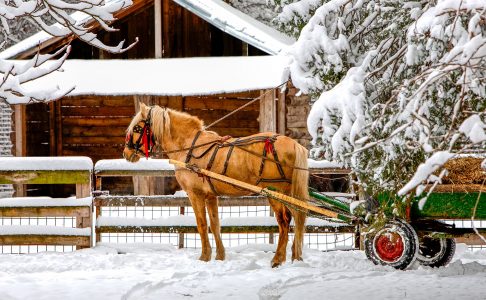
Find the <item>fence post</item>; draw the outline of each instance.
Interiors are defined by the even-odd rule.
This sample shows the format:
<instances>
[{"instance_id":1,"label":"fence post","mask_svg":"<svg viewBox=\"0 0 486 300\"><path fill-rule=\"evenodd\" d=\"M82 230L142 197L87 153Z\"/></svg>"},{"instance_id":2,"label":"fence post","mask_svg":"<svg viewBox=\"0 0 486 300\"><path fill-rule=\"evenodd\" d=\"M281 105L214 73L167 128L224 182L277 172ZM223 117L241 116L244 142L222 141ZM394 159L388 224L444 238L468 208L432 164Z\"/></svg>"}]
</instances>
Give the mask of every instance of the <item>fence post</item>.
<instances>
[{"instance_id":1,"label":"fence post","mask_svg":"<svg viewBox=\"0 0 486 300\"><path fill-rule=\"evenodd\" d=\"M88 183L78 184L76 184L76 198L85 198L91 196L91 178ZM92 227L92 213L90 209L90 213L88 217L76 217L76 227L79 228L83 228ZM90 245L93 246L93 230L92 230L90 238ZM87 247L80 246L76 246L76 250L82 249Z\"/></svg>"},{"instance_id":2,"label":"fence post","mask_svg":"<svg viewBox=\"0 0 486 300\"><path fill-rule=\"evenodd\" d=\"M184 247L185 243L184 238L185 238L185 234L183 233L179 233L179 238L178 245L179 249L185 248ZM185 207L180 207L180 215L184 215L185 213Z\"/></svg>"}]
</instances>

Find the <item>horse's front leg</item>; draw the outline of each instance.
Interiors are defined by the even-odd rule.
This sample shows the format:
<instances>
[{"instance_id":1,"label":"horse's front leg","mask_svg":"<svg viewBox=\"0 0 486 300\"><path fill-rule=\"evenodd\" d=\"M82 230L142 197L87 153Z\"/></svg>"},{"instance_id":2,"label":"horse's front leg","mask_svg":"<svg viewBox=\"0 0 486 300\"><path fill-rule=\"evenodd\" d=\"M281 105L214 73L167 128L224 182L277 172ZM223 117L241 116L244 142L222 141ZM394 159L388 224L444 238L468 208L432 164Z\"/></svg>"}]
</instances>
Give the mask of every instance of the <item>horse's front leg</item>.
<instances>
[{"instance_id":1,"label":"horse's front leg","mask_svg":"<svg viewBox=\"0 0 486 300\"><path fill-rule=\"evenodd\" d=\"M205 261L209 261L211 258L211 247L209 242L207 221L206 216L205 197L193 191L187 192L187 193L195 214L198 232L201 238L202 250L199 260Z\"/></svg>"},{"instance_id":2,"label":"horse's front leg","mask_svg":"<svg viewBox=\"0 0 486 300\"><path fill-rule=\"evenodd\" d=\"M218 210L218 200L216 196L212 195L206 197L206 203L209 215L211 231L214 237L216 244L216 260L225 260L225 251L224 246L222 242L221 235L220 230L221 232Z\"/></svg>"},{"instance_id":3,"label":"horse's front leg","mask_svg":"<svg viewBox=\"0 0 486 300\"><path fill-rule=\"evenodd\" d=\"M290 224L292 216L289 210L281 203L275 200L268 198L269 202L273 210L278 224L279 230L279 235L277 247L276 252L272 260L272 268L277 267L283 264L286 260L286 249L288 241L288 235L290 228Z\"/></svg>"}]
</instances>

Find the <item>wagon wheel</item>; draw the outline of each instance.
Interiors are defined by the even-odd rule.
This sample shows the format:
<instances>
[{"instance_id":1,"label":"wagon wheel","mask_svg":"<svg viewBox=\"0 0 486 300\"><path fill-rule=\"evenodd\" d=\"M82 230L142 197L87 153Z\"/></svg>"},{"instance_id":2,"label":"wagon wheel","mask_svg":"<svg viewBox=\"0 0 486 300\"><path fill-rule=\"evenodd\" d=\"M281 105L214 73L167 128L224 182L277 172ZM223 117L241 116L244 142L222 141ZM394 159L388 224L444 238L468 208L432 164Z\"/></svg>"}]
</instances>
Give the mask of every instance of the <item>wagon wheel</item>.
<instances>
[{"instance_id":1,"label":"wagon wheel","mask_svg":"<svg viewBox=\"0 0 486 300\"><path fill-rule=\"evenodd\" d=\"M418 253L417 258L421 265L433 267L439 267L447 265L451 260L455 252L456 246L455 240L451 238L439 238L435 239L428 237L424 237L420 239L419 245L419 249Z\"/></svg>"},{"instance_id":2,"label":"wagon wheel","mask_svg":"<svg viewBox=\"0 0 486 300\"><path fill-rule=\"evenodd\" d=\"M407 222L397 219L388 221L383 227L377 229L373 232L368 233L365 238L365 252L368 258L374 263L393 267L397 269L405 269L413 263L417 255L419 242L418 241L418 237L414 229Z\"/></svg>"}]
</instances>

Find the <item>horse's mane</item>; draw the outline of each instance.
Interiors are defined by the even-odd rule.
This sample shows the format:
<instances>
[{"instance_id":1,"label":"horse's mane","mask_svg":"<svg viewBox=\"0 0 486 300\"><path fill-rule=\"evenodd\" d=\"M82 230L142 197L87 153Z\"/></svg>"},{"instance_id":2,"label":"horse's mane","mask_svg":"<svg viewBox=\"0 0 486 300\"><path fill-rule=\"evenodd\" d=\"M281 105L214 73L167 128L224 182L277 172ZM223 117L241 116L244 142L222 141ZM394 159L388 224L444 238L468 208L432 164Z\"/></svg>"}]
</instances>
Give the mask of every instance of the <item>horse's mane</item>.
<instances>
[{"instance_id":1,"label":"horse's mane","mask_svg":"<svg viewBox=\"0 0 486 300\"><path fill-rule=\"evenodd\" d=\"M166 137L171 138L171 123L177 123L177 129L183 132L190 132L193 130L202 130L204 124L203 121L196 117L184 112L181 112L164 107L156 106L152 107L151 117L152 121L152 130L157 140L161 141L164 135L169 135ZM131 122L128 131L133 134L133 127L137 124L143 120L141 112L138 112Z\"/></svg>"}]
</instances>

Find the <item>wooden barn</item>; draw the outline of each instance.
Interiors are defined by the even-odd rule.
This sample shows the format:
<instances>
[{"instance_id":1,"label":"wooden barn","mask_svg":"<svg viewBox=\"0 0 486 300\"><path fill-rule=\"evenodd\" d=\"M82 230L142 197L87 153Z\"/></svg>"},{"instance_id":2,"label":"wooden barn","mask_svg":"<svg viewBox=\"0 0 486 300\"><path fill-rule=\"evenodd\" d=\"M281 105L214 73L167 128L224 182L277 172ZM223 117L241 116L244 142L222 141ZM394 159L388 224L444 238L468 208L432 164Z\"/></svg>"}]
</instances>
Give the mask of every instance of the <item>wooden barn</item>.
<instances>
[{"instance_id":1,"label":"wooden barn","mask_svg":"<svg viewBox=\"0 0 486 300\"><path fill-rule=\"evenodd\" d=\"M22 59L32 57L40 46L41 52L51 52L71 41L72 51L62 74L53 74L33 83L43 85L76 86L69 96L48 104L19 105L14 107L11 139L13 146L12 154L18 156L63 156L82 155L91 157L95 162L101 159L120 158L124 140L125 130L135 112L139 102L161 105L198 115L207 125L259 96L260 101L214 126L212 130L224 135L243 136L263 131L273 131L290 136L307 146L309 139L306 129L306 117L309 110L309 98L298 94L288 80L287 59L277 54L293 43L292 39L242 13L220 0L134 0L133 5L117 13L118 20L112 26L121 30L114 33L99 32L100 39L107 44L117 44L121 39L131 43L138 37L139 41L136 46L123 54L115 55L104 52L70 37L50 37L41 32L0 53L1 58ZM284 82L287 87L282 94L277 87Z\"/></svg>"}]
</instances>

